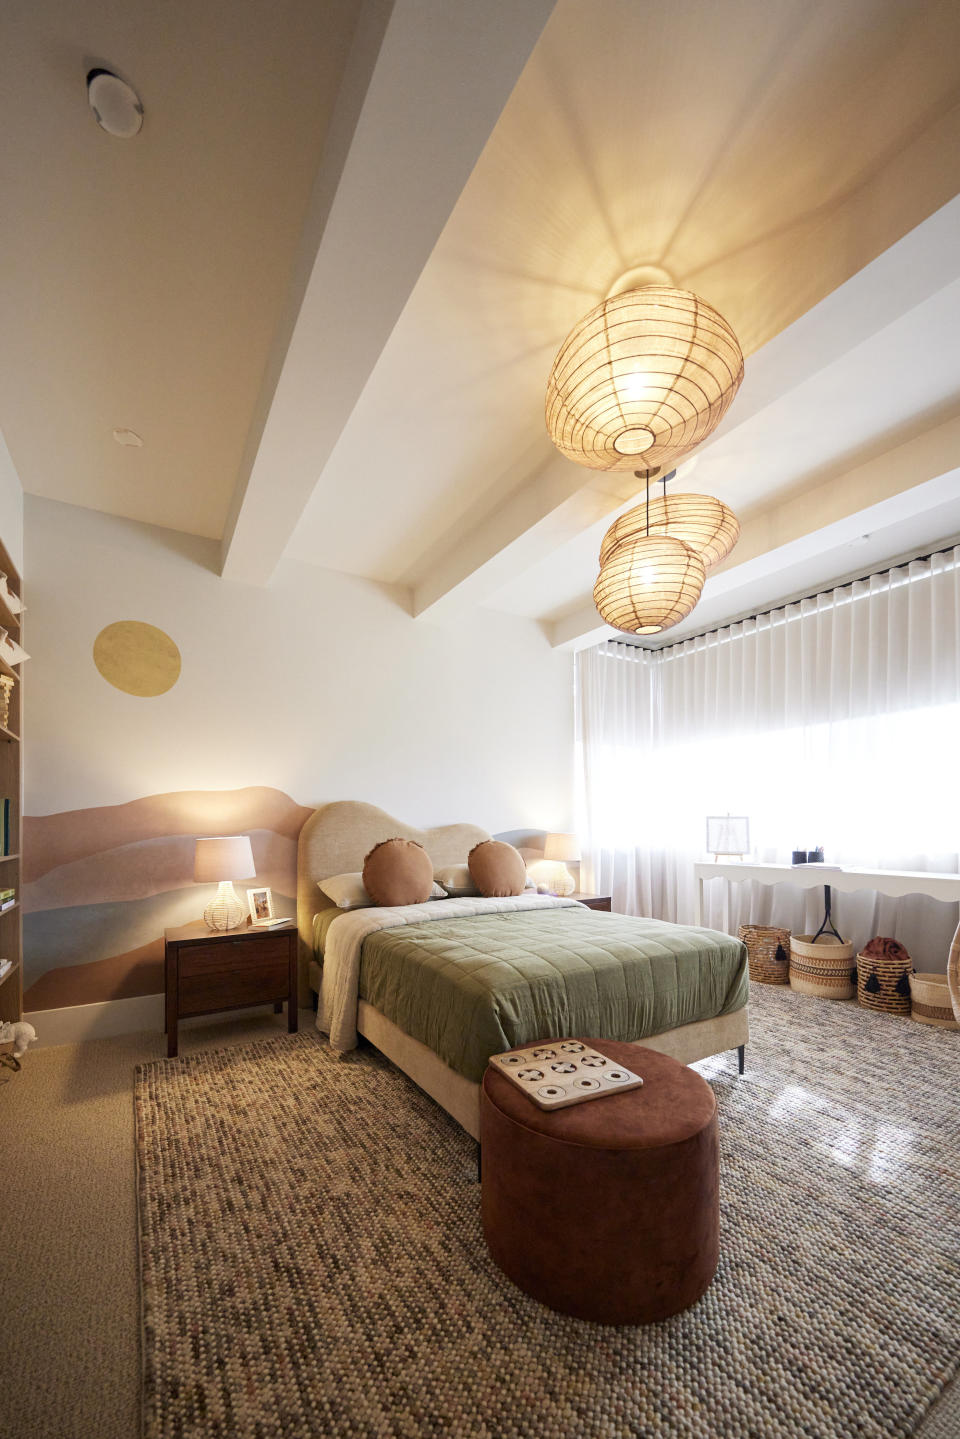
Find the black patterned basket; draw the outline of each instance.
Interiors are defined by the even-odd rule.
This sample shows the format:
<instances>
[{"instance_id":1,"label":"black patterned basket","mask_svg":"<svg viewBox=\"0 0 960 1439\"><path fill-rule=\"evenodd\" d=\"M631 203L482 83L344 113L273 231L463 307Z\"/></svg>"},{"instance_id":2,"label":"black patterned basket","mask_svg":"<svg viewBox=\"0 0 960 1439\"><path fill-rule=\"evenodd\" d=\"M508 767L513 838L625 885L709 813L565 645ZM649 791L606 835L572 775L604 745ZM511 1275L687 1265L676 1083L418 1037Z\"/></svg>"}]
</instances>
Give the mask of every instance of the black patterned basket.
<instances>
[{"instance_id":1,"label":"black patterned basket","mask_svg":"<svg viewBox=\"0 0 960 1439\"><path fill-rule=\"evenodd\" d=\"M747 948L750 982L785 985L789 983L789 963L790 931L779 927L744 924L739 927L738 936Z\"/></svg>"},{"instance_id":2,"label":"black patterned basket","mask_svg":"<svg viewBox=\"0 0 960 1439\"><path fill-rule=\"evenodd\" d=\"M790 960L790 986L797 992L815 997L843 1000L854 998L856 984L856 975L853 944L839 941L833 936L823 935L815 939L812 935L796 935L791 939Z\"/></svg>"}]
</instances>

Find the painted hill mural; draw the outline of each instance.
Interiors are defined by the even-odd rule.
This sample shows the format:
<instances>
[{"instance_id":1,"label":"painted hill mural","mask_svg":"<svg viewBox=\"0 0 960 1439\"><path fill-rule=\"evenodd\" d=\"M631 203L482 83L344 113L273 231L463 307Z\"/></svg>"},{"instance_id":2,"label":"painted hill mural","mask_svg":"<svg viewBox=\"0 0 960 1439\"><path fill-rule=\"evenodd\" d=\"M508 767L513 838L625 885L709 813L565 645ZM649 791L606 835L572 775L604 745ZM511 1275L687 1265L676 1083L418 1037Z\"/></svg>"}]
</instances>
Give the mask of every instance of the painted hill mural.
<instances>
[{"instance_id":1,"label":"painted hill mural","mask_svg":"<svg viewBox=\"0 0 960 1439\"><path fill-rule=\"evenodd\" d=\"M190 791L148 796L128 803L24 818L24 1009L37 1010L159 993L163 990L163 929L199 918L213 888L193 884L194 839L202 835L249 834L253 849L258 883L273 888L278 911L295 914L297 836L311 810L274 788L256 786L227 791Z\"/></svg>"}]
</instances>

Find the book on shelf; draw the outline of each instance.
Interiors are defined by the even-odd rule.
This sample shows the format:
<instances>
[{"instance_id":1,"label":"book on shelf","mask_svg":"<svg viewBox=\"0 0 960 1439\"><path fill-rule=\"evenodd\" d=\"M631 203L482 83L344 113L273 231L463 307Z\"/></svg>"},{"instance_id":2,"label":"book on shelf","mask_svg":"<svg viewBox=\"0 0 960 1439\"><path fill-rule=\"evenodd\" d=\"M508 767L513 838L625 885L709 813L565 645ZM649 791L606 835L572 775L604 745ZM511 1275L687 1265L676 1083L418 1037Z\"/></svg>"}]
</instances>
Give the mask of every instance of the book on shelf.
<instances>
[{"instance_id":1,"label":"book on shelf","mask_svg":"<svg viewBox=\"0 0 960 1439\"><path fill-rule=\"evenodd\" d=\"M6 797L0 801L0 854L6 856L11 853L11 818L12 808L10 798Z\"/></svg>"}]
</instances>

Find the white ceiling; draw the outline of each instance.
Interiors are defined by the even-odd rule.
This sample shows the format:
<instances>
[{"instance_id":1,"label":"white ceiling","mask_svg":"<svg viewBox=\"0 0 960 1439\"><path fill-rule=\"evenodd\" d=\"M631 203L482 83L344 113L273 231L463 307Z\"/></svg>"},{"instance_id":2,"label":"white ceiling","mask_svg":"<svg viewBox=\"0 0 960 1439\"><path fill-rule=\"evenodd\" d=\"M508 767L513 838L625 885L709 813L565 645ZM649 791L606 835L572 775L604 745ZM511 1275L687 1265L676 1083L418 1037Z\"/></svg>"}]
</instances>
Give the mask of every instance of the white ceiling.
<instances>
[{"instance_id":1,"label":"white ceiling","mask_svg":"<svg viewBox=\"0 0 960 1439\"><path fill-rule=\"evenodd\" d=\"M288 288L309 198L357 18L360 0L287 0L282 9L256 0L168 0L152 6L121 0L7 0L0 53L0 185L5 219L0 234L0 422L25 489L38 494L206 536L222 534L265 364ZM98 129L86 101L86 73L96 65L113 69L136 88L146 109L142 131L128 142ZM122 448L111 438L114 427L133 428L144 440L143 448Z\"/></svg>"},{"instance_id":2,"label":"white ceiling","mask_svg":"<svg viewBox=\"0 0 960 1439\"><path fill-rule=\"evenodd\" d=\"M599 632L589 599L602 530L636 494L633 475L596 475L559 458L543 430L545 374L564 334L630 264L657 263L714 303L735 327L748 358L744 388L686 482L732 502L744 523L742 544L707 590L699 616L760 592L842 561L836 523L857 530L857 515L910 490L921 545L952 520L951 495L923 499L921 486L952 469L944 424L960 406L956 339L960 303L960 171L960 8L931 0L849 0L841 7L800 0L558 0L475 0L359 0L274 7L195 0L134 12L117 0L45 0L12 6L0 102L9 138L0 165L8 214L0 279L0 422L27 490L223 540L225 574L263 584L282 555L398 585L424 623L482 604L539 620L554 644L588 643ZM147 110L142 136L119 143L96 128L85 106L83 75L92 63L111 65L139 88ZM914 472L888 457L925 433L931 436ZM119 424L143 434L143 450L119 449L109 434Z\"/></svg>"}]
</instances>

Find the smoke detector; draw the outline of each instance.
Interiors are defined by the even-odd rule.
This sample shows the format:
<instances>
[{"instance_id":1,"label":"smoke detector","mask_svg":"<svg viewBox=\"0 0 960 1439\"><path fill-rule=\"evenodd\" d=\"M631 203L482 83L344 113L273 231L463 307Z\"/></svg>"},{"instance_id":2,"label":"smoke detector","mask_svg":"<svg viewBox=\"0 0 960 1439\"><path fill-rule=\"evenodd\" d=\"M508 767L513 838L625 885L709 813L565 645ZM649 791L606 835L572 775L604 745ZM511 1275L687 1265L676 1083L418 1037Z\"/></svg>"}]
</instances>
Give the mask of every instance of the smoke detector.
<instances>
[{"instance_id":1,"label":"smoke detector","mask_svg":"<svg viewBox=\"0 0 960 1439\"><path fill-rule=\"evenodd\" d=\"M133 88L114 73L102 68L90 70L87 76L88 102L98 125L109 134L119 138L131 138L140 131L143 121L143 105Z\"/></svg>"}]
</instances>

